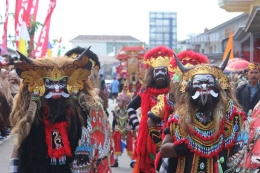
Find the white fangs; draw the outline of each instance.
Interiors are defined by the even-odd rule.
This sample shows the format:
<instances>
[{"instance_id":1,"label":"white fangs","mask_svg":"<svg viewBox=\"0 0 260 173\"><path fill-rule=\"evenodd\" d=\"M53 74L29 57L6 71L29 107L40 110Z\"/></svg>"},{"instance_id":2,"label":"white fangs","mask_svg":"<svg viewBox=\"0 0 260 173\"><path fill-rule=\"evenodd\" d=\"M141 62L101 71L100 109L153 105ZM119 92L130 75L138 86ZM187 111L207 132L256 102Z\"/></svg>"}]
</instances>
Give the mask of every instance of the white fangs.
<instances>
[{"instance_id":1,"label":"white fangs","mask_svg":"<svg viewBox=\"0 0 260 173\"><path fill-rule=\"evenodd\" d=\"M46 95L44 97L47 99L49 99L54 96L61 96L65 98L67 98L71 95L69 94L68 94L63 91L60 93L61 92L55 93L51 91Z\"/></svg>"},{"instance_id":2,"label":"white fangs","mask_svg":"<svg viewBox=\"0 0 260 173\"><path fill-rule=\"evenodd\" d=\"M62 94L61 92L62 97L67 98L71 95L69 94L68 94L63 91Z\"/></svg>"},{"instance_id":3,"label":"white fangs","mask_svg":"<svg viewBox=\"0 0 260 173\"><path fill-rule=\"evenodd\" d=\"M200 92L198 91L196 91L196 92L192 97L194 100L198 98L200 96Z\"/></svg>"}]
</instances>

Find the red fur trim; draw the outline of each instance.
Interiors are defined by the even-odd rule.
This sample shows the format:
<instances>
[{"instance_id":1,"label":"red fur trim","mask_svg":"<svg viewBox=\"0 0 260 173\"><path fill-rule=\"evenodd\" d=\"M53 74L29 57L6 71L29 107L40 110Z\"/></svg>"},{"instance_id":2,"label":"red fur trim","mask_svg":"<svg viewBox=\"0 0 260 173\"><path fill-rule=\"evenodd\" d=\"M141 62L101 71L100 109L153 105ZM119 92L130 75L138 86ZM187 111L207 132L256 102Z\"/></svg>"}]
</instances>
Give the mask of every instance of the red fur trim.
<instances>
[{"instance_id":1,"label":"red fur trim","mask_svg":"<svg viewBox=\"0 0 260 173\"><path fill-rule=\"evenodd\" d=\"M67 131L67 122L62 122L51 124L50 124L49 120L46 119L46 117L48 113L48 109L46 107L44 110L44 119L45 129L46 141L48 148L48 154L50 158L60 158L64 155L66 155L72 157L70 145L68 138ZM62 138L63 147L58 149L54 149L52 146L52 138L51 134L54 129L57 129L59 132Z\"/></svg>"},{"instance_id":2,"label":"red fur trim","mask_svg":"<svg viewBox=\"0 0 260 173\"><path fill-rule=\"evenodd\" d=\"M148 130L147 122L148 118L147 114L151 109L153 105L151 105L152 101L151 100L152 96L158 97L157 96L160 94L164 94L168 93L169 89L167 88L159 89L153 88L149 88L144 91L138 94L141 98L141 110L142 116L139 127L137 141L137 149L136 147L137 154L139 154L143 155L147 152L156 154L156 147L153 143L152 139L149 137Z\"/></svg>"}]
</instances>

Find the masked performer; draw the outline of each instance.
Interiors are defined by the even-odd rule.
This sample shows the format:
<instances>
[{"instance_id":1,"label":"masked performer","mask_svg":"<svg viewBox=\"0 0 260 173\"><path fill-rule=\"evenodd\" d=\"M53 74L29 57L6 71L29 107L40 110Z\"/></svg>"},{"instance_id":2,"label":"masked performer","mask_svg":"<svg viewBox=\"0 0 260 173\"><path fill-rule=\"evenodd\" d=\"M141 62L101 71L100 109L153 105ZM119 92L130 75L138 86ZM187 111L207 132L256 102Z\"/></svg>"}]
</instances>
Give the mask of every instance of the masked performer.
<instances>
[{"instance_id":1,"label":"masked performer","mask_svg":"<svg viewBox=\"0 0 260 173\"><path fill-rule=\"evenodd\" d=\"M114 116L113 124L112 125L114 133L113 132L114 146L114 154L115 162L113 166L111 167L118 167L118 156L120 156L125 148L126 148L128 156L130 156L132 162L133 144L133 133L131 127L129 123L129 118L127 112L127 106L132 99L133 93L129 93L129 86L127 81L126 81L123 87L122 92L118 94L117 101L118 99L118 104L113 112ZM132 163L131 161L130 165L131 167Z\"/></svg>"},{"instance_id":2,"label":"masked performer","mask_svg":"<svg viewBox=\"0 0 260 173\"><path fill-rule=\"evenodd\" d=\"M107 110L108 106L108 99L106 95L103 91L98 88L100 88L99 71L101 67L101 65L97 55L93 52L90 49L85 55L89 57L92 64L91 75L89 76L89 80L92 84L92 85L96 92L99 96L101 99L102 105L103 103L105 113L109 116L109 114ZM78 46L78 47L72 49L65 53L65 57L66 56L69 58L75 59L76 57L82 53L85 49L81 47Z\"/></svg>"},{"instance_id":3,"label":"masked performer","mask_svg":"<svg viewBox=\"0 0 260 173\"><path fill-rule=\"evenodd\" d=\"M154 164L153 164L155 157L157 147L149 136L149 130L147 124L148 117L147 113L151 110L151 108L157 104L157 96L161 94L167 94L169 90L169 76L167 67L169 62L173 56L173 51L170 49L163 46L159 46L147 52L144 57L144 63L147 65L144 83L140 91L129 104L127 110L130 118L130 122L134 129L138 130L137 144L135 149L134 156L137 160L135 165L134 172L143 172L147 173L150 172L154 173L155 171ZM141 116L140 129L138 118L136 114L136 110L141 106Z\"/></svg>"},{"instance_id":4,"label":"masked performer","mask_svg":"<svg viewBox=\"0 0 260 173\"><path fill-rule=\"evenodd\" d=\"M17 138L16 143L12 157L10 171L22 173L42 173L71 172L70 168L70 164L73 160L76 147L81 136L81 127L85 125L85 121L87 118L78 102L77 97L80 94L84 95L89 94L94 98L95 96L89 85L85 82L90 74L90 70L92 65L87 56L80 55L74 60L63 57L51 58L43 58L32 60L26 57L18 52L24 61L16 64L16 73L23 79L23 83L16 98L10 117L10 121L13 128L12 132L17 134Z\"/></svg>"},{"instance_id":5,"label":"masked performer","mask_svg":"<svg viewBox=\"0 0 260 173\"><path fill-rule=\"evenodd\" d=\"M178 99L178 94L177 89L179 85L179 82L181 73L174 58L170 61L168 69L171 79L170 87L171 89L167 95L159 95L157 98L158 102L148 113L149 118L148 119L149 134L155 144L157 143L157 151L161 147L161 143L165 135L161 132L167 127L167 123L169 115L174 111L175 100ZM182 51L182 52L178 54L178 58L182 63L186 67L192 67L195 65L207 63L209 62L208 58L204 55L199 53L197 53L191 50L187 50L189 51ZM164 173L162 172L167 172L168 158L161 159L160 154L159 152L156 156L155 165L155 166L159 172ZM158 124L163 124L162 129L163 130L159 130L157 127ZM160 136L162 138L155 138L156 136Z\"/></svg>"},{"instance_id":6,"label":"masked performer","mask_svg":"<svg viewBox=\"0 0 260 173\"><path fill-rule=\"evenodd\" d=\"M160 152L162 157L169 158L168 172L188 172L195 173L199 172L216 173L221 173L227 169L226 162L228 157L232 155L231 152L235 143L236 137L240 129L245 118L244 113L237 105L238 105L230 93L227 76L223 72L229 57L230 53L219 67L212 65L205 65L205 64L188 68L184 67L177 57L175 59L182 73L180 81L180 91L181 93L175 107L175 113L173 114L168 122L169 126L165 131L166 135L162 144Z\"/></svg>"},{"instance_id":7,"label":"masked performer","mask_svg":"<svg viewBox=\"0 0 260 173\"><path fill-rule=\"evenodd\" d=\"M107 105L107 98L101 96L102 92L99 90L98 85L99 81L98 77L98 73L100 68L100 63L96 54L89 50L83 54L91 59L90 60L92 63L91 74L88 81L94 88L97 96L98 94L101 99L95 100L89 95L79 95L78 97L79 103L84 110L84 112L88 115L87 124L82 130L81 140L78 147L76 149L75 154L76 156L71 167L72 172L79 173L88 173L90 172L107 173L111 171L110 166L113 162L112 134L112 132L107 117L108 114L105 108ZM73 59L78 56L78 54L82 53L85 49L77 47L65 53L68 57Z\"/></svg>"}]
</instances>

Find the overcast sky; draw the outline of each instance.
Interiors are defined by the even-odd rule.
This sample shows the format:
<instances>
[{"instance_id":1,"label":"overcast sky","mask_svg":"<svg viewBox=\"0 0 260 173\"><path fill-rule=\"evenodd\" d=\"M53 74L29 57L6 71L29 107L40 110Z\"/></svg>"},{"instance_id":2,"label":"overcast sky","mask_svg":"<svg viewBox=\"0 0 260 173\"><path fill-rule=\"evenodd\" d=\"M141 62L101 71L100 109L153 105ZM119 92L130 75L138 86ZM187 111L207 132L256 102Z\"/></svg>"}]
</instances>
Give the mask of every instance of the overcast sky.
<instances>
[{"instance_id":1,"label":"overcast sky","mask_svg":"<svg viewBox=\"0 0 260 173\"><path fill-rule=\"evenodd\" d=\"M189 33L201 33L206 27L210 29L242 13L233 13L227 12L218 6L218 0L137 0L57 0L57 5L52 15L50 31L49 35L51 40L56 39L63 38L62 45L68 49L72 47L69 41L79 35L129 35L147 43L149 42L149 11L168 12L177 12L177 39L182 40L187 39ZM48 7L49 0L40 0L38 12L37 21L44 23ZM8 34L14 35L14 21L10 15L8 29ZM0 14L4 19L5 5L5 0L0 0ZM15 6L15 0L9 0L10 6L9 12L14 12ZM0 40L3 32L3 25L0 25Z\"/></svg>"}]
</instances>

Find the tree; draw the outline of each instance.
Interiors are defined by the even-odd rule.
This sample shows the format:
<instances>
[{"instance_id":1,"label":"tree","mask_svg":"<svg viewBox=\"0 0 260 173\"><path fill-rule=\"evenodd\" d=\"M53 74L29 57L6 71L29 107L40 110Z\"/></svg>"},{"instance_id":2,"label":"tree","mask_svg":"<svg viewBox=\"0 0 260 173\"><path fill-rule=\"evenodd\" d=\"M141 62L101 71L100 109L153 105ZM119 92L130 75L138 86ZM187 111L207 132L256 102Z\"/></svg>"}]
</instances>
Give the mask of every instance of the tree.
<instances>
[{"instance_id":1,"label":"tree","mask_svg":"<svg viewBox=\"0 0 260 173\"><path fill-rule=\"evenodd\" d=\"M44 27L43 26L43 24L39 22L35 21L31 21L31 25L28 27L28 31L30 36L30 41L28 43L28 50L27 48L28 57L33 57L32 53L35 47L34 44L35 46L34 38L35 34L39 27L40 26Z\"/></svg>"}]
</instances>

